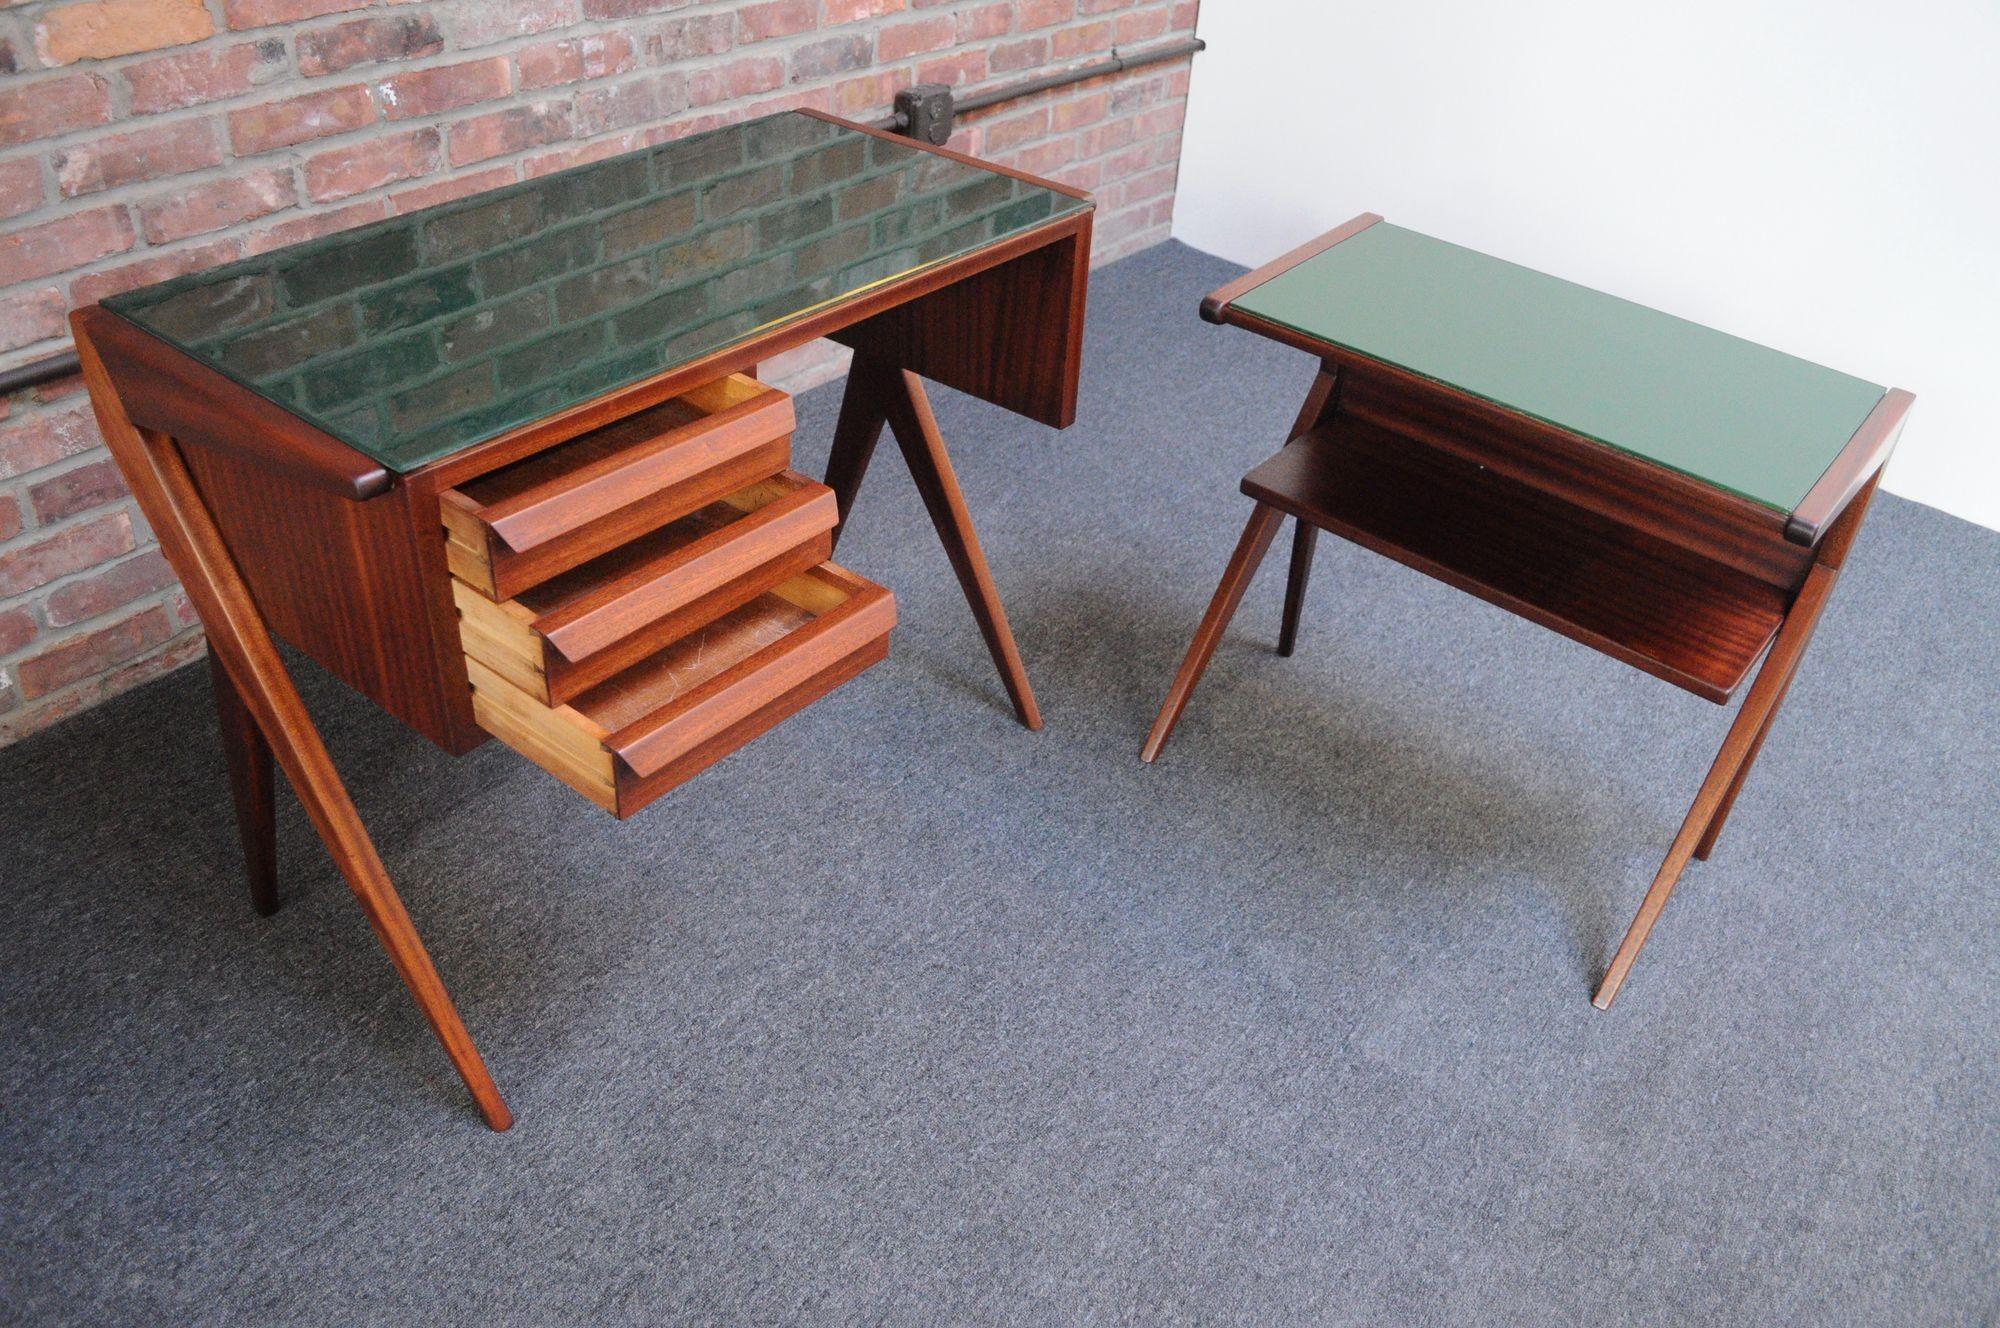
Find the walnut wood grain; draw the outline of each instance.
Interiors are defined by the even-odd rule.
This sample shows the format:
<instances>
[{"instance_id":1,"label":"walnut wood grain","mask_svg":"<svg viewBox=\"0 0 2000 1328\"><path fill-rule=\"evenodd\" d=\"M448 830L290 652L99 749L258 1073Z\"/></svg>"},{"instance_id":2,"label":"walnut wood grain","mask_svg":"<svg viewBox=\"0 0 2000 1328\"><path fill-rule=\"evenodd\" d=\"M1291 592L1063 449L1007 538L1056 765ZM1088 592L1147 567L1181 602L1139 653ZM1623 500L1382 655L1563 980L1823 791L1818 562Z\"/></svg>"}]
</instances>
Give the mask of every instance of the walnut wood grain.
<instances>
[{"instance_id":1,"label":"walnut wood grain","mask_svg":"<svg viewBox=\"0 0 2000 1328\"><path fill-rule=\"evenodd\" d=\"M370 501L356 501L298 481L232 450L190 445L180 449L204 503L233 553L266 625L278 635L420 733L445 742L452 725L451 700L441 680L453 659L439 653L427 611L430 591L421 555L441 540L413 538L407 505L411 495L400 485Z\"/></svg>"},{"instance_id":2,"label":"walnut wood grain","mask_svg":"<svg viewBox=\"0 0 2000 1328\"><path fill-rule=\"evenodd\" d=\"M569 598L537 619L536 630L556 653L573 663L607 648L653 620L765 566L794 548L832 530L835 514L831 491L792 472L754 488L758 493L732 495L716 506L730 507L735 518L646 564L600 582L588 591Z\"/></svg>"},{"instance_id":3,"label":"walnut wood grain","mask_svg":"<svg viewBox=\"0 0 2000 1328\"><path fill-rule=\"evenodd\" d=\"M1140 759L1149 763L1156 760L1180 718L1283 519L1282 511L1260 502L1255 505L1158 714L1141 748Z\"/></svg>"},{"instance_id":4,"label":"walnut wood grain","mask_svg":"<svg viewBox=\"0 0 2000 1328\"><path fill-rule=\"evenodd\" d=\"M466 652L546 704L559 704L830 557L835 511L833 495L823 486L790 472L741 491L500 604L465 586L456 593Z\"/></svg>"},{"instance_id":5,"label":"walnut wood grain","mask_svg":"<svg viewBox=\"0 0 2000 1328\"><path fill-rule=\"evenodd\" d=\"M1284 511L1301 517L1280 649L1293 644L1312 527L1327 528L1720 703L1756 668L1744 702L1592 1000L1609 1009L1690 859L1708 857L1774 721L1860 525L1910 404L1909 393L1888 392L1792 514L1780 513L1637 457L1246 313L1229 303L1245 289L1319 250L1310 245L1218 293L1204 313L1319 357L1323 368L1288 446L1245 478L1243 489L1256 501L1249 523L1141 754L1150 761L1168 736Z\"/></svg>"},{"instance_id":6,"label":"walnut wood grain","mask_svg":"<svg viewBox=\"0 0 2000 1328\"><path fill-rule=\"evenodd\" d=\"M1456 457L1422 446L1360 418L1342 417L1311 430L1244 477L1245 494L1368 547L1716 702L1725 702L1763 652L1782 621L1789 596L1778 588L1552 498L1544 492Z\"/></svg>"},{"instance_id":7,"label":"walnut wood grain","mask_svg":"<svg viewBox=\"0 0 2000 1328\"><path fill-rule=\"evenodd\" d=\"M508 598L785 469L794 419L789 397L742 375L733 375L473 480L440 496L440 515L448 533L448 554L453 573L496 599Z\"/></svg>"},{"instance_id":8,"label":"walnut wood grain","mask_svg":"<svg viewBox=\"0 0 2000 1328\"><path fill-rule=\"evenodd\" d=\"M208 668L219 720L220 732L253 906L260 915L269 916L278 908L276 861L275 789L272 750L217 653L209 653Z\"/></svg>"},{"instance_id":9,"label":"walnut wood grain","mask_svg":"<svg viewBox=\"0 0 2000 1328\"><path fill-rule=\"evenodd\" d=\"M1294 539L1290 557L1277 652L1280 657L1290 657L1294 654L1312 563L1316 548L1318 528L1305 519L1295 519Z\"/></svg>"},{"instance_id":10,"label":"walnut wood grain","mask_svg":"<svg viewBox=\"0 0 2000 1328\"><path fill-rule=\"evenodd\" d=\"M1068 236L830 334L833 339L854 348L858 356L886 362L1055 428L1066 428L1075 418L1082 349L1092 221L1087 212Z\"/></svg>"},{"instance_id":11,"label":"walnut wood grain","mask_svg":"<svg viewBox=\"0 0 2000 1328\"><path fill-rule=\"evenodd\" d=\"M1041 717L1004 609L920 377L892 362L858 354L850 370L827 481L837 494L856 491L883 423L891 428L1020 722L1032 731L1042 728Z\"/></svg>"},{"instance_id":12,"label":"walnut wood grain","mask_svg":"<svg viewBox=\"0 0 2000 1328\"><path fill-rule=\"evenodd\" d=\"M865 358L860 361L860 374L850 365L830 447L824 482L836 496L837 522L833 537L836 549L888 419L881 403L882 385L870 376Z\"/></svg>"},{"instance_id":13,"label":"walnut wood grain","mask_svg":"<svg viewBox=\"0 0 2000 1328\"><path fill-rule=\"evenodd\" d=\"M474 659L467 662L480 720L499 738L623 819L884 655L896 612L889 592L832 564L823 564L700 628L688 636L561 705L543 705Z\"/></svg>"},{"instance_id":14,"label":"walnut wood grain","mask_svg":"<svg viewBox=\"0 0 2000 1328\"><path fill-rule=\"evenodd\" d=\"M1796 590L1812 558L1783 538L1783 514L1632 455L1366 357L1305 339L1308 348L1339 368L1341 377L1340 411L1375 422L1421 442L1507 474L1568 501L1786 589ZM1254 321L1233 312L1229 319L1249 328Z\"/></svg>"},{"instance_id":15,"label":"walnut wood grain","mask_svg":"<svg viewBox=\"0 0 2000 1328\"><path fill-rule=\"evenodd\" d=\"M1711 855L1738 795L1784 700L1799 661L1795 658L1780 680L1769 712L1758 727L1747 753L1733 776L1725 793L1709 821L1694 851L1695 859L1706 860ZM1879 468L1855 498L1845 506L1841 515L1821 543L1816 565L1838 572L1876 491L1879 478Z\"/></svg>"},{"instance_id":16,"label":"walnut wood grain","mask_svg":"<svg viewBox=\"0 0 2000 1328\"><path fill-rule=\"evenodd\" d=\"M238 682L252 728L233 727L229 751L252 762L238 782L254 815L244 835L252 878L261 884L262 793L250 734L264 735L401 976L493 1129L505 1129L512 1118L457 1016L271 644L276 630L444 749L461 754L485 739L483 724L516 726L516 740L585 791L628 814L885 656L894 602L876 586L813 609L809 629L730 680L705 679L662 707L606 728L566 704L542 705L464 653L444 511L454 489L713 382L805 342L945 291L908 315L855 333L855 342L920 363L954 386L1044 421L1065 425L1074 414L1091 219L1088 208L835 301L700 358L398 476L102 308L79 312L74 322L93 404L118 461L209 633L222 679ZM577 673L575 702L611 713L640 699L618 684L647 660L619 653L672 643L817 572L797 565L828 553L831 533L820 532L627 634L629 602L605 618L586 613L572 626L617 638L584 654L578 669L616 664L608 677ZM895 404L928 506L948 516L940 531L988 636L1012 645L1003 617L973 594L975 581L991 589L927 407L912 376ZM703 474L718 487L683 501L710 502L783 470L789 446L777 441ZM570 531L541 542L524 528L552 512L560 525L581 508L531 513L504 534L542 550L561 547ZM564 574L554 564L532 567L515 591ZM578 717L564 728L540 727L537 707ZM723 557L696 580L706 586L735 568ZM642 501L584 522L621 522ZM642 532L636 522L602 550L608 554ZM93 325L102 332L103 358L89 346Z\"/></svg>"},{"instance_id":17,"label":"walnut wood grain","mask_svg":"<svg viewBox=\"0 0 2000 1328\"><path fill-rule=\"evenodd\" d=\"M465 681L446 542L435 538L446 490L731 373L809 339L1053 246L1061 254L1029 265L1040 271L1064 270L1060 326L1048 329L1051 346L1035 350L1027 333L1007 335L999 358L1021 357L1022 371L993 372L986 391L1063 421L1074 406L1090 213L1083 211L1020 234L992 248L920 271L676 370L519 429L405 476L370 478L380 467L328 484L323 467L294 467L261 455L264 438L290 436L300 422L99 307L80 312L120 347L119 362L138 362L149 400L159 375L188 376L212 395L187 408L171 386L159 396L177 411L160 418L191 431L185 454L232 546L256 551L241 563L276 632L446 750L461 755L484 740ZM934 354L971 365L996 350L975 339L982 319L947 317L948 300L920 319L943 335L973 338L962 349ZM709 500L783 468L786 457L775 449L718 478ZM502 596L572 566L528 563L520 580L486 588ZM982 287L981 299L999 300L1018 283L1011 279ZM333 458L349 464L360 455L336 443ZM368 503L346 502L364 491L377 495ZM1055 305L1034 305L1040 319Z\"/></svg>"},{"instance_id":18,"label":"walnut wood grain","mask_svg":"<svg viewBox=\"0 0 2000 1328\"><path fill-rule=\"evenodd\" d=\"M1286 442L1297 438L1332 413L1339 403L1341 382L1339 365L1323 360L1291 429L1286 436Z\"/></svg>"},{"instance_id":19,"label":"walnut wood grain","mask_svg":"<svg viewBox=\"0 0 2000 1328\"><path fill-rule=\"evenodd\" d=\"M839 604L816 612L809 622L678 697L668 713L656 713L613 732L609 741L621 764L641 783L679 758L807 681L815 673L887 634L895 622L895 604L888 591L826 564L817 575L824 578L847 577ZM581 698L579 707L589 714L591 697ZM786 588L780 586L772 595L783 596Z\"/></svg>"},{"instance_id":20,"label":"walnut wood grain","mask_svg":"<svg viewBox=\"0 0 2000 1328\"><path fill-rule=\"evenodd\" d=\"M773 728L784 719L815 702L886 658L889 641L887 633L866 639L855 651L825 663L799 684L678 755L631 785L628 797L636 807L649 804Z\"/></svg>"},{"instance_id":21,"label":"walnut wood grain","mask_svg":"<svg viewBox=\"0 0 2000 1328\"><path fill-rule=\"evenodd\" d=\"M1724 809L1724 802L1754 756L1761 732L1781 699L1799 657L1807 645L1838 573L1837 569L1817 562L1809 573L1783 627L1772 644L1770 656L1747 695L1683 823L1592 999L1599 1010L1609 1010L1709 824Z\"/></svg>"},{"instance_id":22,"label":"walnut wood grain","mask_svg":"<svg viewBox=\"0 0 2000 1328\"><path fill-rule=\"evenodd\" d=\"M1233 324L1340 363L1367 367L1385 380L1416 388L1415 396L1427 404L1456 406L1459 413L1485 414L1488 422L1511 415L1531 434L1538 423L1451 388L1232 307L1248 291L1383 220L1378 214L1364 213L1208 294L1200 305L1201 316L1210 322ZM1890 389L1794 510L1778 517L1778 529L1785 541L1807 548L1814 546L1872 475L1878 472L1891 455L1914 397L1903 389ZM1770 524L1769 510L1684 477L1635 457L1627 461L1656 473L1645 481L1671 493L1677 501L1699 500L1698 489L1712 494L1710 519L1721 513L1723 526L1762 526ZM1616 452L1599 443L1568 434L1578 445ZM1790 584L1796 589L1807 565L1800 561ZM1570 464L1578 460L1570 446L1557 444ZM1754 514L1732 509L1756 509Z\"/></svg>"},{"instance_id":23,"label":"walnut wood grain","mask_svg":"<svg viewBox=\"0 0 2000 1328\"><path fill-rule=\"evenodd\" d=\"M1307 520L1295 520L1294 538L1288 566L1287 581L1277 652L1280 657L1291 657L1295 650L1311 568L1316 549L1318 530ZM1295 440L1331 415L1337 409L1340 398L1340 371L1336 364L1323 360L1286 440Z\"/></svg>"},{"instance_id":24,"label":"walnut wood grain","mask_svg":"<svg viewBox=\"0 0 2000 1328\"><path fill-rule=\"evenodd\" d=\"M677 414L656 434L649 412L619 422L464 487L463 492L480 503L476 518L505 546L520 553L576 531L631 504L713 468L754 447L793 433L794 416L789 396L742 377L737 380L757 391L713 413L682 420Z\"/></svg>"},{"instance_id":25,"label":"walnut wood grain","mask_svg":"<svg viewBox=\"0 0 2000 1328\"><path fill-rule=\"evenodd\" d=\"M1060 244L1088 230L1091 214L1087 211L1061 217L990 246L877 285L662 373L612 391L600 397L504 433L404 475L403 481L421 490L441 491L722 377L741 372L796 346L834 333L902 303L916 299L1049 245ZM1012 409L1006 400L993 403Z\"/></svg>"},{"instance_id":26,"label":"walnut wood grain","mask_svg":"<svg viewBox=\"0 0 2000 1328\"><path fill-rule=\"evenodd\" d=\"M440 501L441 519L452 533L446 545L452 573L497 599L512 598L746 487L785 471L791 457L788 437L758 443L665 488L639 492L634 501L593 522L518 552L487 536L474 543L462 538L467 523L478 525L477 512L458 491L447 492Z\"/></svg>"}]
</instances>

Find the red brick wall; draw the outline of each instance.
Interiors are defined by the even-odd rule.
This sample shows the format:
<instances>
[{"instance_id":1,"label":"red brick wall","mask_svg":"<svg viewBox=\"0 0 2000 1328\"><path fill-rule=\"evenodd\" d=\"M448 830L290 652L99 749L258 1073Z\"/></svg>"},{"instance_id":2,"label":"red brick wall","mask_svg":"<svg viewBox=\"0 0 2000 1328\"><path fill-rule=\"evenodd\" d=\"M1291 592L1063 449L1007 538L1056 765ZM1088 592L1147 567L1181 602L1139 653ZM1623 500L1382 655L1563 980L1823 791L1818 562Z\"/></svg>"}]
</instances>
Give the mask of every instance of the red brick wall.
<instances>
[{"instance_id":1,"label":"red brick wall","mask_svg":"<svg viewBox=\"0 0 2000 1328\"><path fill-rule=\"evenodd\" d=\"M921 80L975 90L1193 32L1196 0L173 0L0 0L0 369L66 350L66 310L119 290L743 117L804 105L867 120L887 113L895 90ZM200 629L102 447L79 384L74 379L0 398L0 746L201 654ZM1167 238L1189 72L1185 59L1073 86L964 117L952 146L1096 191L1099 263ZM822 342L766 367L768 376L797 388L839 373L839 357Z\"/></svg>"}]
</instances>

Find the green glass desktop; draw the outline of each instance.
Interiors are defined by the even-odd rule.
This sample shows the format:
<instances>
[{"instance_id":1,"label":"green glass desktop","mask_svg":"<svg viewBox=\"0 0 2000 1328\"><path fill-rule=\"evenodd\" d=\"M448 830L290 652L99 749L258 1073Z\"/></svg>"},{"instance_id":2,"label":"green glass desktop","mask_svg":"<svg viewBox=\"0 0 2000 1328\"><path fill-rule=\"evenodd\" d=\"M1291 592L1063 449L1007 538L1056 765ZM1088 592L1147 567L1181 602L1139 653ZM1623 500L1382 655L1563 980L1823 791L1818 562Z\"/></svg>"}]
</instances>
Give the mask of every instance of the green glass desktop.
<instances>
[{"instance_id":1,"label":"green glass desktop","mask_svg":"<svg viewBox=\"0 0 2000 1328\"><path fill-rule=\"evenodd\" d=\"M397 472L405 472L515 427L763 333L870 287L954 259L1088 206L1075 196L798 112L712 130L109 298L105 306Z\"/></svg>"}]
</instances>

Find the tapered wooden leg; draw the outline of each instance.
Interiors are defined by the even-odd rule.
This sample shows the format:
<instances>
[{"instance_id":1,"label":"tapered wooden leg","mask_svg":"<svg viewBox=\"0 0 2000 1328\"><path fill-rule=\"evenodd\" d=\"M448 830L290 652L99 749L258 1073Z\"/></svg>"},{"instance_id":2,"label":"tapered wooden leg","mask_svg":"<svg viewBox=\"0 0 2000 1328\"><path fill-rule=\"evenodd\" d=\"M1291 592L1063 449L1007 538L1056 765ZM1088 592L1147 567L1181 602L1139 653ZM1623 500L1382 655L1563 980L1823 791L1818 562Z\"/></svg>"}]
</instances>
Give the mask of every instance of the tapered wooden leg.
<instances>
[{"instance_id":1,"label":"tapered wooden leg","mask_svg":"<svg viewBox=\"0 0 2000 1328\"><path fill-rule=\"evenodd\" d=\"M1837 575L1837 569L1817 562L1810 571L1689 811L1592 1001L1600 1009L1609 1009L1700 840L1709 829L1747 766L1806 646Z\"/></svg>"},{"instance_id":2,"label":"tapered wooden leg","mask_svg":"<svg viewBox=\"0 0 2000 1328\"><path fill-rule=\"evenodd\" d=\"M1288 575L1282 623L1277 652L1282 657L1290 657L1294 651L1299 623L1318 535L1318 528L1301 518L1295 520L1296 527Z\"/></svg>"},{"instance_id":3,"label":"tapered wooden leg","mask_svg":"<svg viewBox=\"0 0 2000 1328\"><path fill-rule=\"evenodd\" d=\"M1157 757L1179 718L1274 537L1284 515L1278 509L1259 502L1253 510L1142 749L1141 760L1149 763Z\"/></svg>"},{"instance_id":4,"label":"tapered wooden leg","mask_svg":"<svg viewBox=\"0 0 2000 1328\"><path fill-rule=\"evenodd\" d=\"M836 547L885 423L883 373L878 363L857 355L849 370L824 481L836 496L838 523L831 535Z\"/></svg>"},{"instance_id":5,"label":"tapered wooden leg","mask_svg":"<svg viewBox=\"0 0 2000 1328\"><path fill-rule=\"evenodd\" d=\"M443 986L280 659L249 590L172 439L133 425L95 347L79 328L76 340L83 375L104 439L204 626L213 653L217 655L388 955L466 1085L488 1126L499 1131L512 1125L510 1113Z\"/></svg>"},{"instance_id":6,"label":"tapered wooden leg","mask_svg":"<svg viewBox=\"0 0 2000 1328\"><path fill-rule=\"evenodd\" d=\"M212 652L208 661L222 741L253 905L258 913L269 917L278 907L276 879L275 790L272 751L218 656Z\"/></svg>"},{"instance_id":7,"label":"tapered wooden leg","mask_svg":"<svg viewBox=\"0 0 2000 1328\"><path fill-rule=\"evenodd\" d=\"M1693 855L1695 859L1704 861L1709 858L1736 799L1787 695L1792 678L1796 676L1798 660L1794 659L1792 668L1778 688L1770 710L1759 727L1743 760L1698 842Z\"/></svg>"},{"instance_id":8,"label":"tapered wooden leg","mask_svg":"<svg viewBox=\"0 0 2000 1328\"><path fill-rule=\"evenodd\" d=\"M857 354L850 376L849 395L857 390L853 375L863 375L859 390L872 398L895 437L1022 725L1036 731L1043 725L1012 633L920 378L907 370ZM857 404L851 436L857 439L870 429L867 416ZM850 462L845 464L858 487L861 468ZM858 456L863 447L857 440L846 450ZM843 424L847 415L847 402L843 402Z\"/></svg>"}]
</instances>

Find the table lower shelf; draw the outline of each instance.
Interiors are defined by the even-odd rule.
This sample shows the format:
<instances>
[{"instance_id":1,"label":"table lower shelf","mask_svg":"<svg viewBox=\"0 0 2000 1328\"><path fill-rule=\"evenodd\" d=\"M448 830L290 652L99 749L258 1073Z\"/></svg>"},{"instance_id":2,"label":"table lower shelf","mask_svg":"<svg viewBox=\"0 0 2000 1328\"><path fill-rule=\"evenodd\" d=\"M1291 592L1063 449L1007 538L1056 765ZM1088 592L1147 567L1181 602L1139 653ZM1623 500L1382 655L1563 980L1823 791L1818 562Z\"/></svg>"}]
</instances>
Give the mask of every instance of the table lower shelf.
<instances>
[{"instance_id":1,"label":"table lower shelf","mask_svg":"<svg viewBox=\"0 0 2000 1328\"><path fill-rule=\"evenodd\" d=\"M1354 417L1336 416L1290 444L1244 477L1244 493L1600 650L1718 704L1727 701L1765 651L1789 608L1789 592L1562 501L1526 484Z\"/></svg>"}]
</instances>

